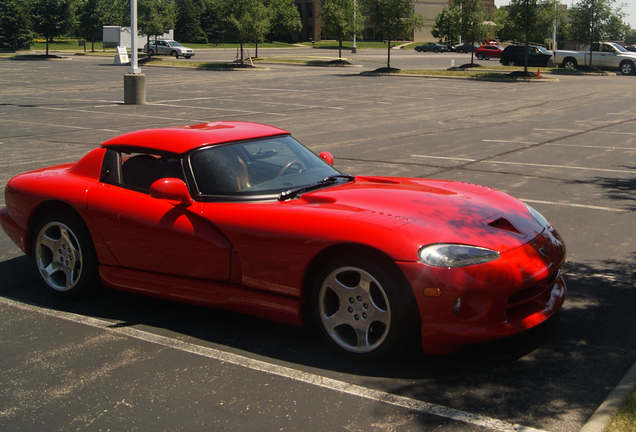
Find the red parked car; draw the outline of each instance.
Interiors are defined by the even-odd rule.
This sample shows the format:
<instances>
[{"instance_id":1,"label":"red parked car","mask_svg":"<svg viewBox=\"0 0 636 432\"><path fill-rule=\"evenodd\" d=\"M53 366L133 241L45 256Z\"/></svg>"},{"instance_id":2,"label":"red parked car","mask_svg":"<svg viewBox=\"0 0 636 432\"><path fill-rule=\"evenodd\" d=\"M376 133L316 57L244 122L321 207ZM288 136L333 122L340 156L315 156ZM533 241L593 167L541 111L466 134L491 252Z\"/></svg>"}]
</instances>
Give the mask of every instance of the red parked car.
<instances>
[{"instance_id":1,"label":"red parked car","mask_svg":"<svg viewBox=\"0 0 636 432\"><path fill-rule=\"evenodd\" d=\"M502 53L504 48L498 45L484 45L479 47L476 51L476 57L480 60L488 60L491 58L501 58Z\"/></svg>"},{"instance_id":2,"label":"red parked car","mask_svg":"<svg viewBox=\"0 0 636 432\"><path fill-rule=\"evenodd\" d=\"M135 131L109 140L76 162L17 175L6 184L5 207L0 209L0 223L10 238L32 259L45 286L57 295L74 296L90 293L101 285L115 289L235 311L297 326L313 321L329 344L356 358L377 357L395 352L416 337L425 352L435 354L457 351L465 344L502 338L534 327L555 313L563 304L566 290L561 271L566 249L554 228L538 212L510 196L489 188L456 181L344 175L333 167L333 157L326 152L316 156L280 128L236 121Z\"/></svg>"}]
</instances>

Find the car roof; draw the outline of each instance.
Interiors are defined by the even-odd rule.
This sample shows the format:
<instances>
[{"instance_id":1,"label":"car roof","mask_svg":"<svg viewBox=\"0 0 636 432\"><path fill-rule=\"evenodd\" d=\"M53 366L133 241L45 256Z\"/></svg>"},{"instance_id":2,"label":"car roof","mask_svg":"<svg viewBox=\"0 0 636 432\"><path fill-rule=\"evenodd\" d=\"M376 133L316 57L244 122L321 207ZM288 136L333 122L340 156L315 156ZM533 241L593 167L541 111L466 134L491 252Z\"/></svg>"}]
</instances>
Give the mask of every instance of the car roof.
<instances>
[{"instance_id":1,"label":"car roof","mask_svg":"<svg viewBox=\"0 0 636 432\"><path fill-rule=\"evenodd\" d=\"M102 143L102 147L111 148L127 148L132 147L181 154L185 153L194 149L210 145L219 144L235 141L242 141L262 138L279 135L290 135L288 131L271 126L249 122L228 121L224 122L203 123L194 125L140 130L124 134L106 141Z\"/></svg>"}]
</instances>

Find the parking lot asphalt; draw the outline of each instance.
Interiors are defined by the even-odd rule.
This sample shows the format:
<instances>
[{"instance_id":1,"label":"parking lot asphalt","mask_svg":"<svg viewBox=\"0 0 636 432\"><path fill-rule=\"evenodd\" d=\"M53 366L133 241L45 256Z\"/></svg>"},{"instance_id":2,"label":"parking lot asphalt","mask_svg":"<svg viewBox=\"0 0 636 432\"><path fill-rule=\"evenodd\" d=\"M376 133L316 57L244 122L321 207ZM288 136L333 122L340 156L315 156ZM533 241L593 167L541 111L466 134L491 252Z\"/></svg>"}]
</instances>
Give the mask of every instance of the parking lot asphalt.
<instances>
[{"instance_id":1,"label":"parking lot asphalt","mask_svg":"<svg viewBox=\"0 0 636 432\"><path fill-rule=\"evenodd\" d=\"M0 232L0 429L8 430L110 430L340 430L417 431L537 430L573 432L580 430L636 361L634 290L636 247L636 126L634 77L559 77L559 83L511 83L359 76L359 70L269 65L269 71L227 72L145 66L147 105L123 105L123 76L128 67L112 65L112 57L78 57L47 62L0 60L0 187L21 171L74 161L108 138L137 129L229 119L261 122L284 128L315 152L332 151L338 169L347 173L440 178L481 184L505 191L540 210L560 232L569 251L565 270L569 296L560 314L538 328L507 340L467 347L457 354L433 357L416 352L387 364L358 364L327 351L310 328L291 328L236 314L107 291L96 300L63 301L48 294L39 283L30 261ZM420 60L397 52L391 56L396 64Z\"/></svg>"}]
</instances>

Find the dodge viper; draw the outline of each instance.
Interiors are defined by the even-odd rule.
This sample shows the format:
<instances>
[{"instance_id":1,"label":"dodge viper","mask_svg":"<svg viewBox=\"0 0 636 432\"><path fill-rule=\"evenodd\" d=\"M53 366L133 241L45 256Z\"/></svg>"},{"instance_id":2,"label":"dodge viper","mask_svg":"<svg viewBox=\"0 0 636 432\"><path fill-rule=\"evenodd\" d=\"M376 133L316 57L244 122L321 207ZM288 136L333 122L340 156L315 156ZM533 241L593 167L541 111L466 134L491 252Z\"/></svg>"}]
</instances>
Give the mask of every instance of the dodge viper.
<instances>
[{"instance_id":1,"label":"dodge viper","mask_svg":"<svg viewBox=\"0 0 636 432\"><path fill-rule=\"evenodd\" d=\"M5 190L5 206L0 211L0 223L7 234L32 260L45 286L57 295L70 297L89 294L100 286L244 313L296 326L314 323L327 343L343 354L362 359L384 357L417 340L426 354L454 353L465 345L514 335L544 322L563 305L566 289L561 273L566 248L555 229L540 213L509 195L487 187L460 182L414 178L351 176L335 170L331 153L313 154L283 129L249 122L219 122L135 131L108 140L76 162L27 172L10 179Z\"/></svg>"}]
</instances>

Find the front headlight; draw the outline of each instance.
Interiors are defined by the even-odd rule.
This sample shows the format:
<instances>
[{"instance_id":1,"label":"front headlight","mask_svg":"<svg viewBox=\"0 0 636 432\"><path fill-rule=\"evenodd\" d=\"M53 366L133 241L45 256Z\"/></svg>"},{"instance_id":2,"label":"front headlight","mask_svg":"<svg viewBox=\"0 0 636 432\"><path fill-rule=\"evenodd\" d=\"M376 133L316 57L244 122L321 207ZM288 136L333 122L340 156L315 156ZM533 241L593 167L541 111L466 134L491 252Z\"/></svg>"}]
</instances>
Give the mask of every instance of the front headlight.
<instances>
[{"instance_id":1,"label":"front headlight","mask_svg":"<svg viewBox=\"0 0 636 432\"><path fill-rule=\"evenodd\" d=\"M455 244L436 244L422 247L419 252L419 256L421 261L426 264L437 267L445 267L450 268L467 266L489 262L500 258L500 253L490 249L472 246Z\"/></svg>"},{"instance_id":2,"label":"front headlight","mask_svg":"<svg viewBox=\"0 0 636 432\"><path fill-rule=\"evenodd\" d=\"M543 227L547 229L551 229L551 225L543 215L527 204L525 204L529 211L537 222Z\"/></svg>"}]
</instances>

